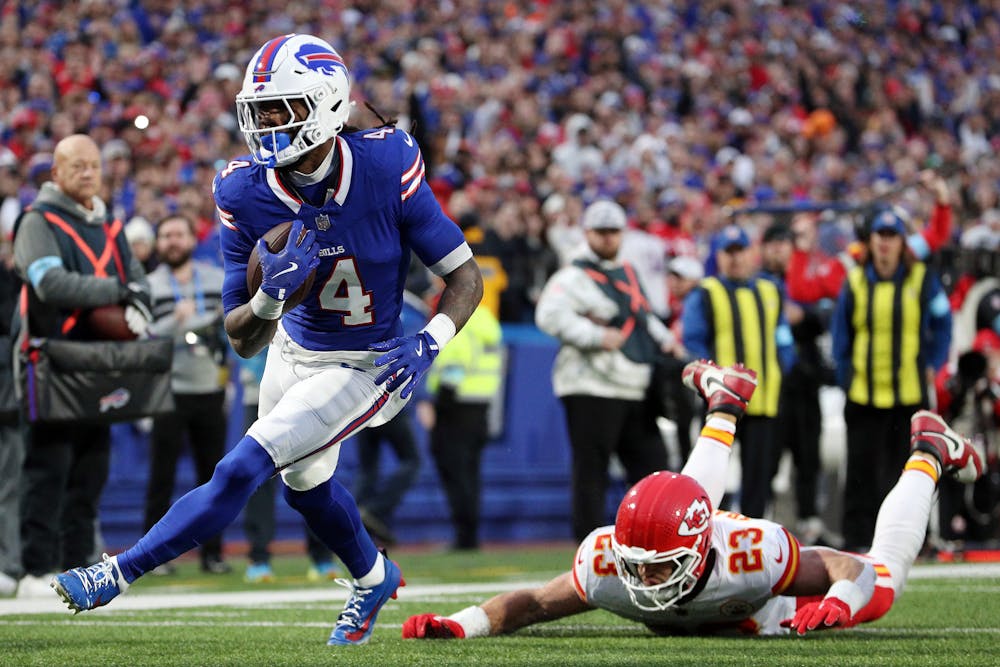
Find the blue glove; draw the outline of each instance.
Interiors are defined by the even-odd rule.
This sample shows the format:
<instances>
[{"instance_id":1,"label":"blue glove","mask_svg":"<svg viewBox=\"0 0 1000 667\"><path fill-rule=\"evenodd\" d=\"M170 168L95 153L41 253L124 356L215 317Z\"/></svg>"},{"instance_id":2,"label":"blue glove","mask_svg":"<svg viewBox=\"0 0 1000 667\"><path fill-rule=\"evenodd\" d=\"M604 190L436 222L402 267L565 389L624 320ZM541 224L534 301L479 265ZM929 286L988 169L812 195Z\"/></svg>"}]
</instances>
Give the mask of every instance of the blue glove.
<instances>
[{"instance_id":1,"label":"blue glove","mask_svg":"<svg viewBox=\"0 0 1000 667\"><path fill-rule=\"evenodd\" d=\"M315 232L311 229L306 231L304 236L299 241L303 226L303 222L297 218L292 224L285 247L276 253L270 252L263 238L257 240L257 249L262 272L261 290L270 297L279 301L283 301L290 297L304 282L309 274L319 266L319 246L315 239Z\"/></svg>"},{"instance_id":2,"label":"blue glove","mask_svg":"<svg viewBox=\"0 0 1000 667\"><path fill-rule=\"evenodd\" d=\"M430 334L422 331L412 336L398 337L369 345L371 351L387 352L373 361L376 366L388 366L375 380L376 385L380 385L388 380L387 390L391 392L406 384L399 396L406 398L410 395L422 377L430 367L439 350L439 346Z\"/></svg>"}]
</instances>

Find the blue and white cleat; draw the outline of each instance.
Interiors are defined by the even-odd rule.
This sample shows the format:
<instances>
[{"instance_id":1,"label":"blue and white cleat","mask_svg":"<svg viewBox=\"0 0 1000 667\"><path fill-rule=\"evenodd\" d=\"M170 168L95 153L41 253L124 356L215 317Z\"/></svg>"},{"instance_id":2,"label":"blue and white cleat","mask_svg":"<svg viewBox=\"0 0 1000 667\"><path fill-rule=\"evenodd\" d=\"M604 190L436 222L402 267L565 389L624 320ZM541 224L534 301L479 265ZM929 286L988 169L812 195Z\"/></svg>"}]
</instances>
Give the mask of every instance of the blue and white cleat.
<instances>
[{"instance_id":1,"label":"blue and white cleat","mask_svg":"<svg viewBox=\"0 0 1000 667\"><path fill-rule=\"evenodd\" d=\"M273 583L276 579L275 575L269 563L252 563L247 569L244 576L244 581L251 584L268 583Z\"/></svg>"},{"instance_id":2,"label":"blue and white cleat","mask_svg":"<svg viewBox=\"0 0 1000 667\"><path fill-rule=\"evenodd\" d=\"M339 645L361 645L367 643L371 636L378 613L386 602L397 597L397 589L405 584L399 567L392 561L385 557L385 577L382 583L370 588L361 588L352 580L338 579L337 583L352 589L352 594L339 617L327 643L332 646Z\"/></svg>"},{"instance_id":3,"label":"blue and white cleat","mask_svg":"<svg viewBox=\"0 0 1000 667\"><path fill-rule=\"evenodd\" d=\"M113 599L128 589L129 585L125 580L117 563L117 558L103 554L102 562L86 567L78 567L56 575L49 584L75 613L96 608L107 604Z\"/></svg>"}]
</instances>

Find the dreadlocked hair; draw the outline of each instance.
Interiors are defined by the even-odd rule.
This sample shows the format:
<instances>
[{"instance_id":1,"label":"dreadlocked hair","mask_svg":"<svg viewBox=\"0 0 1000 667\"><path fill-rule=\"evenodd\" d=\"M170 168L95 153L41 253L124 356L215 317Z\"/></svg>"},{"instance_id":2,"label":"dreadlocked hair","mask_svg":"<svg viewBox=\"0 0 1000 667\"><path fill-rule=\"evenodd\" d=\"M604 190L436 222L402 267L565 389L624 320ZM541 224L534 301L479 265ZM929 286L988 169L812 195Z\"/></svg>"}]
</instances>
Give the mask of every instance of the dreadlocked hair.
<instances>
[{"instance_id":1,"label":"dreadlocked hair","mask_svg":"<svg viewBox=\"0 0 1000 667\"><path fill-rule=\"evenodd\" d=\"M395 127L398 122L398 118L391 118L387 119L369 102L365 100L364 105L378 120L379 124L371 126L365 129L376 129L384 127ZM345 125L342 132L347 133L351 133L361 131L362 128L350 125Z\"/></svg>"}]
</instances>

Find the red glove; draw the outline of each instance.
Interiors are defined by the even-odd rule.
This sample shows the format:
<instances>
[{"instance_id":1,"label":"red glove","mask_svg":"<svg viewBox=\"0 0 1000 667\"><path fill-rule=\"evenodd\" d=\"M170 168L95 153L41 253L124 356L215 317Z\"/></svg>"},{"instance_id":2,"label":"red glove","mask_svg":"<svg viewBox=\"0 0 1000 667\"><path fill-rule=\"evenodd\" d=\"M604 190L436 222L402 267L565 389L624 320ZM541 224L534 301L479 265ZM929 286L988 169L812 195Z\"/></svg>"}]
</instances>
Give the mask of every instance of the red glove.
<instances>
[{"instance_id":1,"label":"red glove","mask_svg":"<svg viewBox=\"0 0 1000 667\"><path fill-rule=\"evenodd\" d=\"M821 623L826 627L841 626L849 624L851 616L850 608L847 603L837 597L827 597L818 602L811 602L799 608L792 619L786 619L780 622L781 627L787 627L796 630L799 635L803 635L809 630L813 630L819 627Z\"/></svg>"},{"instance_id":2,"label":"red glove","mask_svg":"<svg viewBox=\"0 0 1000 667\"><path fill-rule=\"evenodd\" d=\"M402 629L402 639L465 639L465 633L461 625L454 620L431 613L427 613L409 617L404 623Z\"/></svg>"}]
</instances>

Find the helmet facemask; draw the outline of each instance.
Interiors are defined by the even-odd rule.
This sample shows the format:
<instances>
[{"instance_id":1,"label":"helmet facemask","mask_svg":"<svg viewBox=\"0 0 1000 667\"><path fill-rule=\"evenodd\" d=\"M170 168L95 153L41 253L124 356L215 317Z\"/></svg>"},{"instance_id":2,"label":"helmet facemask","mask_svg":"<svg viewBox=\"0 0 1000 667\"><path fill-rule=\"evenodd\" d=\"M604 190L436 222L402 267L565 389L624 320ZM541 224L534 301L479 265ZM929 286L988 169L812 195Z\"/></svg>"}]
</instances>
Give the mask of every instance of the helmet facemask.
<instances>
[{"instance_id":1,"label":"helmet facemask","mask_svg":"<svg viewBox=\"0 0 1000 667\"><path fill-rule=\"evenodd\" d=\"M705 570L713 533L711 501L704 489L696 480L685 475L661 471L649 475L638 482L628 491L619 506L611 543L618 574L632 601L638 608L648 611L660 611L676 605L694 589ZM669 565L670 571L664 582L647 584L639 573L642 566L648 580L661 579L656 574ZM652 565L658 566L653 574L648 571Z\"/></svg>"},{"instance_id":2,"label":"helmet facemask","mask_svg":"<svg viewBox=\"0 0 1000 667\"><path fill-rule=\"evenodd\" d=\"M674 606L696 586L701 572L702 553L694 549L682 547L666 552L661 552L622 545L612 536L612 548L619 577L626 588L633 603L641 609L648 611L659 611ZM639 572L639 565L667 563L672 564L672 571L667 580L661 583L649 585L645 584Z\"/></svg>"}]
</instances>

